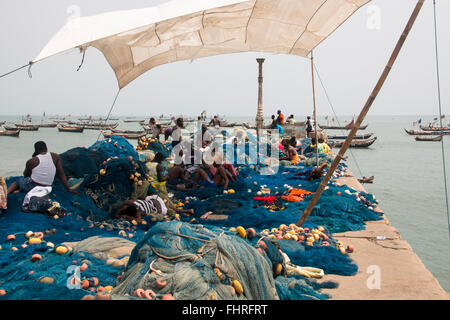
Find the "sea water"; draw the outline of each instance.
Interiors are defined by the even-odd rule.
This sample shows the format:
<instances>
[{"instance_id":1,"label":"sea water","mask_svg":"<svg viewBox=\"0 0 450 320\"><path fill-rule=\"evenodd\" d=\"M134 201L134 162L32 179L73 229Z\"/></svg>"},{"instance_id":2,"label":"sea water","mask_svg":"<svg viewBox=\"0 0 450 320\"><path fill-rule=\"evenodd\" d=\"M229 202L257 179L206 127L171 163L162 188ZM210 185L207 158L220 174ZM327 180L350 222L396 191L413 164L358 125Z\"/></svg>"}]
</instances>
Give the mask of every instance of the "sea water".
<instances>
[{"instance_id":1,"label":"sea water","mask_svg":"<svg viewBox=\"0 0 450 320\"><path fill-rule=\"evenodd\" d=\"M394 227L398 229L403 239L407 241L425 265L435 276L446 291L450 293L450 241L444 185L442 150L440 142L418 142L405 133L404 129L420 129L412 124L420 118L416 116L369 116L363 121L369 125L362 133L374 133L378 140L370 147L362 149L349 148L347 164L356 177L367 176L375 176L374 184L364 184L365 189L376 196L382 209ZM102 137L97 130L86 130L82 133L72 133L60 132L55 128L41 128L36 132L21 131L19 138L0 136L0 172L4 177L22 174L26 162L32 155L34 142L41 140L45 141L52 152L61 153L75 147L89 146ZM450 136L444 136L445 159L448 164L450 160ZM119 129L139 130L140 126L136 123L124 123L120 121ZM254 122L254 117L226 117L231 122ZM19 117L0 116L0 121L20 122ZM326 120L322 116L318 122L324 124L338 124L330 121L331 117ZM346 134L339 130L328 130L329 134ZM340 123L348 123L352 118L342 117ZM298 121L306 121L303 117L297 117ZM136 140L130 140L131 144L136 145Z\"/></svg>"}]
</instances>

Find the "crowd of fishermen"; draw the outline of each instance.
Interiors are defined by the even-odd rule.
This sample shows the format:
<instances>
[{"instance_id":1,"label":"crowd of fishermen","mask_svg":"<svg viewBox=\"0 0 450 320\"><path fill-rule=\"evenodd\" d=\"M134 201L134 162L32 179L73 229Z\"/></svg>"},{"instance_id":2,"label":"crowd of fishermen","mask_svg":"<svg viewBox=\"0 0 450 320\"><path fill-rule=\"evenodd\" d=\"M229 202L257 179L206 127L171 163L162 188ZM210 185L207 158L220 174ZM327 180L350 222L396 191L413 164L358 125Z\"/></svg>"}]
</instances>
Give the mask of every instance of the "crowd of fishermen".
<instances>
[{"instance_id":1,"label":"crowd of fishermen","mask_svg":"<svg viewBox=\"0 0 450 320\"><path fill-rule=\"evenodd\" d=\"M180 118L176 119L174 126L163 131L161 125L156 123L155 119L151 118L149 123L152 129L152 138L159 140L162 133L171 153L172 164L167 170L161 163L166 160L162 153L156 153L154 157L147 165L151 178L158 183L165 183L169 189L180 191L212 187L228 190L239 177L239 166L232 162L227 162L220 144L214 141L214 134L205 123L201 124L199 130L194 136L194 144L188 142L184 143L181 131L184 127L184 120ZM34 146L35 150L32 156L26 163L22 178L20 177L7 188L4 180L0 175L0 211L7 211L7 195L20 192L26 193L22 208L23 212L42 212L52 216L64 216L64 209L59 207L58 203L49 200L50 195L56 174L68 193L77 194L68 184L59 155L48 150L45 142L39 141ZM330 149L323 139L319 138L317 143L313 137L310 144L305 148L297 141L296 137L285 137L280 131L282 138L276 147L279 151L279 166L295 166L302 164L307 167L297 171L295 176L307 180L321 178L331 156ZM145 191L140 198L126 200L115 213L112 218L126 218L139 220L142 216L154 213L165 215L168 211L193 214L176 208L167 197L163 198L158 194L149 195ZM246 142L245 136L242 132L231 139L232 143L235 147ZM280 127L285 124L284 116L279 109L278 118L274 119L273 126ZM306 161L313 158L316 153L321 154L321 162L314 165ZM209 126L216 130L220 125L220 121L217 116L210 121ZM309 135L312 126L308 118L306 129ZM288 119L289 123L294 123L294 118L292 114ZM172 141L167 142L170 136Z\"/></svg>"}]
</instances>

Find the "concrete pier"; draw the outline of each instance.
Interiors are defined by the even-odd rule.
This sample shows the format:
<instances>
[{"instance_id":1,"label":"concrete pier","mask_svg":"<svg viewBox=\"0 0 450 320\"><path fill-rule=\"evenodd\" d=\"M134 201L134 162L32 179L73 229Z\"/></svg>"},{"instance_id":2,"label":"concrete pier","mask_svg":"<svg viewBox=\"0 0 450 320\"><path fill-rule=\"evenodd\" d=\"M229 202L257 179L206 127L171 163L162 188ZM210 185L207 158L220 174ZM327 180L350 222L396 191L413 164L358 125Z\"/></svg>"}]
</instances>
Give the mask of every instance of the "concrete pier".
<instances>
[{"instance_id":1,"label":"concrete pier","mask_svg":"<svg viewBox=\"0 0 450 320\"><path fill-rule=\"evenodd\" d=\"M402 239L400 234L389 222L388 218L384 216L384 220L367 222L365 230L335 234L334 237L342 242L344 246L353 245L355 250L350 256L358 266L358 273L354 276L347 276L327 275L320 281L334 281L339 283L339 288L322 291L332 295L332 299L341 300L433 300L450 299L450 295L442 288L437 280L425 266L406 241ZM354 176L352 177L341 177L337 182L359 191L367 192ZM376 238L385 237L384 241Z\"/></svg>"}]
</instances>

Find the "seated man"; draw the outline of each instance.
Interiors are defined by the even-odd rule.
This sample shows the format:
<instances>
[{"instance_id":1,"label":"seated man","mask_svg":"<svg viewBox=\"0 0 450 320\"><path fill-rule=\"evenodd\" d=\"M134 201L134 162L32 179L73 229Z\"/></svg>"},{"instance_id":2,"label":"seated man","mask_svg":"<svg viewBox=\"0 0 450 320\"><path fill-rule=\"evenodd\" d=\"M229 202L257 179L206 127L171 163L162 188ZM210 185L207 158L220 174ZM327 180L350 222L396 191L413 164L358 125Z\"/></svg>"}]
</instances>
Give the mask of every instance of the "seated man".
<instances>
[{"instance_id":1,"label":"seated man","mask_svg":"<svg viewBox=\"0 0 450 320\"><path fill-rule=\"evenodd\" d=\"M163 176L163 168L161 164L161 163L164 159L163 153L157 152L151 163L147 163L147 167L149 170L149 174L151 178L155 181L160 182L166 181L167 180L167 176Z\"/></svg>"},{"instance_id":2,"label":"seated man","mask_svg":"<svg viewBox=\"0 0 450 320\"><path fill-rule=\"evenodd\" d=\"M296 173L295 176L299 176L301 180L306 180L311 181L316 179L320 179L322 177L324 169L327 167L327 162L323 162L319 167L313 169L313 167L309 167Z\"/></svg>"},{"instance_id":3,"label":"seated man","mask_svg":"<svg viewBox=\"0 0 450 320\"><path fill-rule=\"evenodd\" d=\"M323 138L319 138L317 147L318 149L318 153L321 153L328 154L330 150L330 147L325 143Z\"/></svg>"},{"instance_id":4,"label":"seated man","mask_svg":"<svg viewBox=\"0 0 450 320\"><path fill-rule=\"evenodd\" d=\"M286 156L279 159L280 160L287 160L293 165L298 165L300 161L296 148L294 148L291 144L289 139L284 139L283 138L282 143L284 150L284 154L286 154Z\"/></svg>"},{"instance_id":5,"label":"seated man","mask_svg":"<svg viewBox=\"0 0 450 320\"><path fill-rule=\"evenodd\" d=\"M67 191L76 194L78 193L70 189L64 172L62 168L60 157L56 154L48 151L45 142L40 141L34 144L35 151L31 159L28 160L23 174L24 176L19 178L16 182L12 183L7 190L8 194L20 192L27 192L27 193L37 186L44 187L51 187L53 183L56 172Z\"/></svg>"},{"instance_id":6,"label":"seated man","mask_svg":"<svg viewBox=\"0 0 450 320\"><path fill-rule=\"evenodd\" d=\"M167 183L172 186L176 187L177 190L184 191L188 189L192 188L192 183L190 180L191 175L190 174L186 169L184 164L179 164L181 165L175 165L171 168L170 168L168 172Z\"/></svg>"},{"instance_id":7,"label":"seated man","mask_svg":"<svg viewBox=\"0 0 450 320\"><path fill-rule=\"evenodd\" d=\"M224 187L224 189L228 189L229 179L227 172L223 166L219 164L215 163L211 166L205 166L205 170L201 168L198 169L195 175L194 180L194 184L193 188L198 188L199 186L198 182L201 180L203 181L203 187L220 187L222 184ZM210 176L207 172L208 172L212 175L212 179Z\"/></svg>"}]
</instances>

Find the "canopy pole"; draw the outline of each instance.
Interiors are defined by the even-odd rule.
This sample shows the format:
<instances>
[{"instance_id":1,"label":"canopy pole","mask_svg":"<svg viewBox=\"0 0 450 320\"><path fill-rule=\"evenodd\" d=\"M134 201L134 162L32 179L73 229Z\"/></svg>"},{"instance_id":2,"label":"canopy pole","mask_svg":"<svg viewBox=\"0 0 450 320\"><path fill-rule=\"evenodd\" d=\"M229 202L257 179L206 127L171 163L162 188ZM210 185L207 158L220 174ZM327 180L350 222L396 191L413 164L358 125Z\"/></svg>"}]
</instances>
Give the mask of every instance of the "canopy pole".
<instances>
[{"instance_id":1,"label":"canopy pole","mask_svg":"<svg viewBox=\"0 0 450 320\"><path fill-rule=\"evenodd\" d=\"M311 51L311 66L312 84L313 104L313 110L314 124L315 128L314 129L315 135L315 139L316 143L315 144L316 148L315 152L316 156L316 167L320 166L319 165L318 148L317 129L317 121L316 102L315 86L314 71L314 60L313 51Z\"/></svg>"},{"instance_id":2,"label":"canopy pole","mask_svg":"<svg viewBox=\"0 0 450 320\"><path fill-rule=\"evenodd\" d=\"M315 193L313 198L297 223L298 226L302 226L310 214L317 203L323 191L331 178L339 163L343 159L344 155L365 117L380 91L392 68L410 32L423 5L425 0L419 0L400 38L397 43L391 56L381 76L361 112L356 122L348 135L339 152L336 156L327 173Z\"/></svg>"},{"instance_id":3,"label":"canopy pole","mask_svg":"<svg viewBox=\"0 0 450 320\"><path fill-rule=\"evenodd\" d=\"M258 143L260 138L262 134L264 118L263 111L263 100L262 102L263 96L263 64L265 60L264 58L259 58L255 60L257 60L259 67L258 88L258 103L256 119L256 127Z\"/></svg>"}]
</instances>

